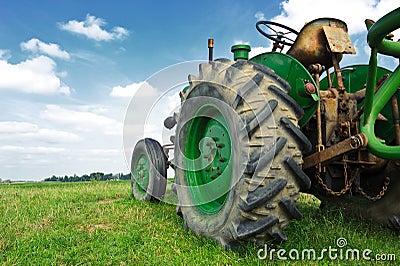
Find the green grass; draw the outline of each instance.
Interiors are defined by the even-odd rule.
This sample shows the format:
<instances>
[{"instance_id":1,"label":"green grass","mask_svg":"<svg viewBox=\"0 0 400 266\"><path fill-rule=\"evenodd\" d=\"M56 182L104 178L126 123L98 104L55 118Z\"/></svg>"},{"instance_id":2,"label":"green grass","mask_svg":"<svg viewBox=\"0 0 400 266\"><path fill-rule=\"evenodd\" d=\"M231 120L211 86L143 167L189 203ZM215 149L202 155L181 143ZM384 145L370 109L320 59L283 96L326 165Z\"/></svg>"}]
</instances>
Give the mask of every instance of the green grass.
<instances>
[{"instance_id":1,"label":"green grass","mask_svg":"<svg viewBox=\"0 0 400 266\"><path fill-rule=\"evenodd\" d=\"M182 220L175 213L175 205L140 202L132 198L130 191L130 183L126 181L112 181L108 182L65 183L36 183L0 185L0 265L180 265L259 265L271 264L286 265L289 261L269 260L261 260L257 258L258 248L250 243L236 251L226 251L212 241L195 236L182 228ZM336 238L343 237L347 239L349 248L370 249L373 254L387 253L396 254L397 264L400 259L400 242L399 236L384 228L344 216L340 210L323 210L318 208L318 200L308 195L303 195L298 205L305 218L300 221L292 221L287 230L288 241L274 248L288 250L295 249L300 250L314 248L317 252L330 246L336 247ZM340 265L371 265L364 261L342 261L333 262ZM309 261L305 264L318 265L332 265L331 261L327 258L321 261ZM290 262L295 265L304 265L302 261L295 260Z\"/></svg>"}]
</instances>

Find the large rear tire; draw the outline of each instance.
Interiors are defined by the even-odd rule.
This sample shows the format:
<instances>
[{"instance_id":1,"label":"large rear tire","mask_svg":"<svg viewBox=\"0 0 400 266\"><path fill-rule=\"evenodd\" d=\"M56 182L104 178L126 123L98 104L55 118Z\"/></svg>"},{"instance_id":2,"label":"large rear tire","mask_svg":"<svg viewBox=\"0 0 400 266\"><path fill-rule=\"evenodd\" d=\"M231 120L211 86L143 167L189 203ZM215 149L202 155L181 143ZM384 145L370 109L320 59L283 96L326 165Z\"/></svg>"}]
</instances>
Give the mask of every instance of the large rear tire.
<instances>
[{"instance_id":1,"label":"large rear tire","mask_svg":"<svg viewBox=\"0 0 400 266\"><path fill-rule=\"evenodd\" d=\"M183 100L176 130L175 157L175 167L178 198L185 226L198 235L212 238L226 248L233 248L245 242L254 242L260 245L272 239L280 242L286 240L284 230L292 218L300 219L302 216L295 204L299 197L299 190L308 190L311 184L310 180L301 169L302 159L302 152L308 152L311 148L311 144L296 124L303 114L303 109L286 94L290 88L288 84L266 67L248 61L230 62L223 63L213 62L199 65L199 76L189 76L190 86L181 96Z\"/></svg>"}]
</instances>

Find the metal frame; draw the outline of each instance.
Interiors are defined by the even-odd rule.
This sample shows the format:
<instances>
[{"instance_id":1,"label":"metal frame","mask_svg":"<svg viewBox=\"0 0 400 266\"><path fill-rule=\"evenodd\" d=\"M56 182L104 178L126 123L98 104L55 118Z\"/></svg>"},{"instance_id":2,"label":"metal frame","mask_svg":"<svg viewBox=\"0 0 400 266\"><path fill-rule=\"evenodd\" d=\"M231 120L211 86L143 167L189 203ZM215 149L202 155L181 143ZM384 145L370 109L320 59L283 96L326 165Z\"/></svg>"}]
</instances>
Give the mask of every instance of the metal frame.
<instances>
[{"instance_id":1,"label":"metal frame","mask_svg":"<svg viewBox=\"0 0 400 266\"><path fill-rule=\"evenodd\" d=\"M364 114L361 121L361 130L368 138L368 148L376 155L383 158L398 160L400 159L400 146L388 146L377 139L374 130L375 123L379 114L384 107L390 100L400 86L400 67L399 65L393 73L382 86L380 90L374 95L376 86L377 58L377 54L379 53L400 58L400 43L384 39L388 34L396 29L400 28L400 8L397 8L380 19L374 24L369 20L365 21L369 29L367 39L371 49L371 56L369 62L369 69L367 77L365 107Z\"/></svg>"}]
</instances>

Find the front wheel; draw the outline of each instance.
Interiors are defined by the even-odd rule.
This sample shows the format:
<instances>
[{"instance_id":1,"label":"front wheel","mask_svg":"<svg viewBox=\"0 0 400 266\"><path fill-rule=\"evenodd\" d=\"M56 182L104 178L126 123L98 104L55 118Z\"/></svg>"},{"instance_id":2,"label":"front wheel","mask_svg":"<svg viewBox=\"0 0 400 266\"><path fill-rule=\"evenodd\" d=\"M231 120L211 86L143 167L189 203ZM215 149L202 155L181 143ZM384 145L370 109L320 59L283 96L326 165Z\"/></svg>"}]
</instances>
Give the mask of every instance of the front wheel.
<instances>
[{"instance_id":1,"label":"front wheel","mask_svg":"<svg viewBox=\"0 0 400 266\"><path fill-rule=\"evenodd\" d=\"M137 142L133 151L131 166L131 183L133 196L139 200L149 201L154 200L158 201L163 199L165 193L167 180L166 181L167 171L167 159L160 144L155 140L148 137Z\"/></svg>"}]
</instances>

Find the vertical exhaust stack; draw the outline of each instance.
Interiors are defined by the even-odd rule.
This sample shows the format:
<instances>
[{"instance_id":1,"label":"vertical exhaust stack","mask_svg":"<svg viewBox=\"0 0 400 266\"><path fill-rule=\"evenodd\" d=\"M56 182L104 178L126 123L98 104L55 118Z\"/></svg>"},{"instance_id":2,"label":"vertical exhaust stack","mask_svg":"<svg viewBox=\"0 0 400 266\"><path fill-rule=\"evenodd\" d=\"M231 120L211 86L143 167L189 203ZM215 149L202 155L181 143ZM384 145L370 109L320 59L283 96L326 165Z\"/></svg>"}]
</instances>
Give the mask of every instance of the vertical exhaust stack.
<instances>
[{"instance_id":1,"label":"vertical exhaust stack","mask_svg":"<svg viewBox=\"0 0 400 266\"><path fill-rule=\"evenodd\" d=\"M209 62L213 61L213 53L214 43L214 39L210 38L209 40L208 38L208 42L209 56Z\"/></svg>"}]
</instances>

